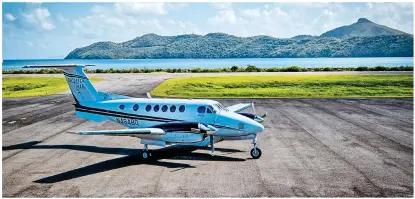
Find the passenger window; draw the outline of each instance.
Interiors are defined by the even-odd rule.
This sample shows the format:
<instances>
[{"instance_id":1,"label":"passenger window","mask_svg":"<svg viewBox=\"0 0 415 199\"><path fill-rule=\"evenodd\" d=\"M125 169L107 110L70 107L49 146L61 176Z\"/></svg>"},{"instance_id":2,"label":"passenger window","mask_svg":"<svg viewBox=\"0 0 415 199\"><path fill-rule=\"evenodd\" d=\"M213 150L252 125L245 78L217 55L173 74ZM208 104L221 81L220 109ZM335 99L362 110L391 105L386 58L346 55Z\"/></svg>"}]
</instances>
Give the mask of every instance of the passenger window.
<instances>
[{"instance_id":1,"label":"passenger window","mask_svg":"<svg viewBox=\"0 0 415 199\"><path fill-rule=\"evenodd\" d=\"M148 112L151 111L151 107L152 109L151 105L147 105L146 108L147 113Z\"/></svg>"},{"instance_id":2,"label":"passenger window","mask_svg":"<svg viewBox=\"0 0 415 199\"><path fill-rule=\"evenodd\" d=\"M184 112L185 110L185 106L183 105L182 104L179 108L180 113L181 112Z\"/></svg>"},{"instance_id":3,"label":"passenger window","mask_svg":"<svg viewBox=\"0 0 415 199\"><path fill-rule=\"evenodd\" d=\"M202 106L198 107L197 112L199 113L203 113L201 114L205 113L206 109L206 107L205 106Z\"/></svg>"},{"instance_id":4,"label":"passenger window","mask_svg":"<svg viewBox=\"0 0 415 199\"><path fill-rule=\"evenodd\" d=\"M162 107L162 111L165 112L168 110L168 106L167 105L163 105Z\"/></svg>"},{"instance_id":5,"label":"passenger window","mask_svg":"<svg viewBox=\"0 0 415 199\"><path fill-rule=\"evenodd\" d=\"M158 112L160 108L159 105L155 105L154 107L154 111L157 112Z\"/></svg>"},{"instance_id":6,"label":"passenger window","mask_svg":"<svg viewBox=\"0 0 415 199\"><path fill-rule=\"evenodd\" d=\"M125 105L121 105L120 104L119 109L123 110L125 107Z\"/></svg>"},{"instance_id":7,"label":"passenger window","mask_svg":"<svg viewBox=\"0 0 415 199\"><path fill-rule=\"evenodd\" d=\"M137 104L136 103L133 107L133 110L136 111L139 109L139 105Z\"/></svg>"},{"instance_id":8,"label":"passenger window","mask_svg":"<svg viewBox=\"0 0 415 199\"><path fill-rule=\"evenodd\" d=\"M176 106L174 105L173 104L170 108L170 112L175 112L176 110Z\"/></svg>"}]
</instances>

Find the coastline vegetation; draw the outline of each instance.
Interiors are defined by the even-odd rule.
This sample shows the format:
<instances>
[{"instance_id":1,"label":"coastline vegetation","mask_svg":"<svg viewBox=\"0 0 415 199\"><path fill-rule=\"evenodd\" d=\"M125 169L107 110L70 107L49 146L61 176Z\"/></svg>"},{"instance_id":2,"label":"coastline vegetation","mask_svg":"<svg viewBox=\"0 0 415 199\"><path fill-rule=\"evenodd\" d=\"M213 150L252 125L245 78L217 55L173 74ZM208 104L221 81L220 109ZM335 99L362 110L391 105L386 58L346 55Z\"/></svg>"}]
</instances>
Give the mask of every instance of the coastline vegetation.
<instances>
[{"instance_id":1,"label":"coastline vegetation","mask_svg":"<svg viewBox=\"0 0 415 199\"><path fill-rule=\"evenodd\" d=\"M168 79L150 92L153 96L168 97L195 98L329 98L334 97L338 98L367 97L413 97L413 75L391 75L387 74L377 75L355 75L321 74L319 75L301 75L247 76L191 77Z\"/></svg>"},{"instance_id":2,"label":"coastline vegetation","mask_svg":"<svg viewBox=\"0 0 415 199\"><path fill-rule=\"evenodd\" d=\"M161 69L150 69L146 68L142 69L137 68L129 69L117 69L113 68L107 69L85 69L85 73L212 73L235 72L311 72L344 71L413 71L413 66L396 66L392 67L380 66L370 67L366 66L352 67L301 67L297 66L281 67L260 68L253 65L249 65L246 67L233 66L228 68L199 68L199 67L188 69L175 68ZM2 74L58 74L62 73L60 69L50 69L28 70L23 69L19 70L4 70Z\"/></svg>"},{"instance_id":3,"label":"coastline vegetation","mask_svg":"<svg viewBox=\"0 0 415 199\"><path fill-rule=\"evenodd\" d=\"M25 97L29 97L49 95L58 93L70 89L64 77L3 77L2 90L2 97L4 98ZM101 80L101 78L90 78L92 82L97 82Z\"/></svg>"}]
</instances>

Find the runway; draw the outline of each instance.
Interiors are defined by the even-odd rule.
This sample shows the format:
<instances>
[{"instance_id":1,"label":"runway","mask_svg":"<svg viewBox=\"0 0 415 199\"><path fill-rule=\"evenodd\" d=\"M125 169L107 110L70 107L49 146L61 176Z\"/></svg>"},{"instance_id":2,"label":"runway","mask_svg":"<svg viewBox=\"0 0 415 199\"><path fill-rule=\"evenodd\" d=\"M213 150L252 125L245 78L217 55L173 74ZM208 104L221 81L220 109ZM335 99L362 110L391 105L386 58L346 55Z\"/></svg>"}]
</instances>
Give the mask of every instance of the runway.
<instances>
[{"instance_id":1,"label":"runway","mask_svg":"<svg viewBox=\"0 0 415 199\"><path fill-rule=\"evenodd\" d=\"M154 147L153 160L145 161L140 159L142 146L138 139L126 137L94 136L83 136L65 133L68 131L114 129L123 127L113 122L94 123L74 116L73 97L67 92L51 96L15 99L3 99L3 141L2 145L3 181L3 197L290 197L294 196L333 197L360 197L364 196L395 197L413 197L413 100L409 98L333 99L217 99L226 106L244 102L254 102L258 113L269 113L264 123L265 129L259 136L259 144L263 153L260 159L251 159L249 152L252 146L250 141L233 141L216 143L216 155L212 158L208 148L172 147L161 149ZM144 97L146 93L168 78L176 75L94 74L105 79L95 85L98 90L137 97Z\"/></svg>"}]
</instances>

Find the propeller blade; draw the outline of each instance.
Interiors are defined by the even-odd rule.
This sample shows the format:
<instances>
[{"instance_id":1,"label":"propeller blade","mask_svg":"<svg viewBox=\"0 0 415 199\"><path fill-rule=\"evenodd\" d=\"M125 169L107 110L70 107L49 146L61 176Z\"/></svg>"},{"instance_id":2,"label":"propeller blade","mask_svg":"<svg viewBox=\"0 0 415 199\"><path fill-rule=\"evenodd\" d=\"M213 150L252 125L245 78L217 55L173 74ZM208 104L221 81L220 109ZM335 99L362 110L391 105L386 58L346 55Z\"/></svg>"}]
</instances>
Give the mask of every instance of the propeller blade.
<instances>
[{"instance_id":1,"label":"propeller blade","mask_svg":"<svg viewBox=\"0 0 415 199\"><path fill-rule=\"evenodd\" d=\"M252 107L255 115L257 115L256 112L255 107L253 101L252 103Z\"/></svg>"}]
</instances>

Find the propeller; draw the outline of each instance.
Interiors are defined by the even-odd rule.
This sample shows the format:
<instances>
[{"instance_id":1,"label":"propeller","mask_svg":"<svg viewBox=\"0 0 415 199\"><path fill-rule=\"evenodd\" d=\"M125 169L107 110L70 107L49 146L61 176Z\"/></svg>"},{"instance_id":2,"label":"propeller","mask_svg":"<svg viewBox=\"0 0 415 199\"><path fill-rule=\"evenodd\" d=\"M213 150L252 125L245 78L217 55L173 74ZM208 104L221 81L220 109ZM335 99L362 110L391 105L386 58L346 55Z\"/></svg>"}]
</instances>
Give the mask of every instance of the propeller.
<instances>
[{"instance_id":1,"label":"propeller","mask_svg":"<svg viewBox=\"0 0 415 199\"><path fill-rule=\"evenodd\" d=\"M256 112L256 110L253 102L251 102L251 105L255 115L257 115Z\"/></svg>"},{"instance_id":2,"label":"propeller","mask_svg":"<svg viewBox=\"0 0 415 199\"><path fill-rule=\"evenodd\" d=\"M213 135L214 134L218 131L217 128L216 128L211 125L207 125L207 126L201 123L200 124L199 122L198 127L201 132L204 132L209 135Z\"/></svg>"},{"instance_id":3,"label":"propeller","mask_svg":"<svg viewBox=\"0 0 415 199\"><path fill-rule=\"evenodd\" d=\"M214 134L218 131L216 128L211 125L207 125L207 126L201 123L200 124L199 122L198 127L200 131L200 132L204 132L208 135L209 135L211 151L211 155L213 156L214 154L214 137L213 139Z\"/></svg>"}]
</instances>

